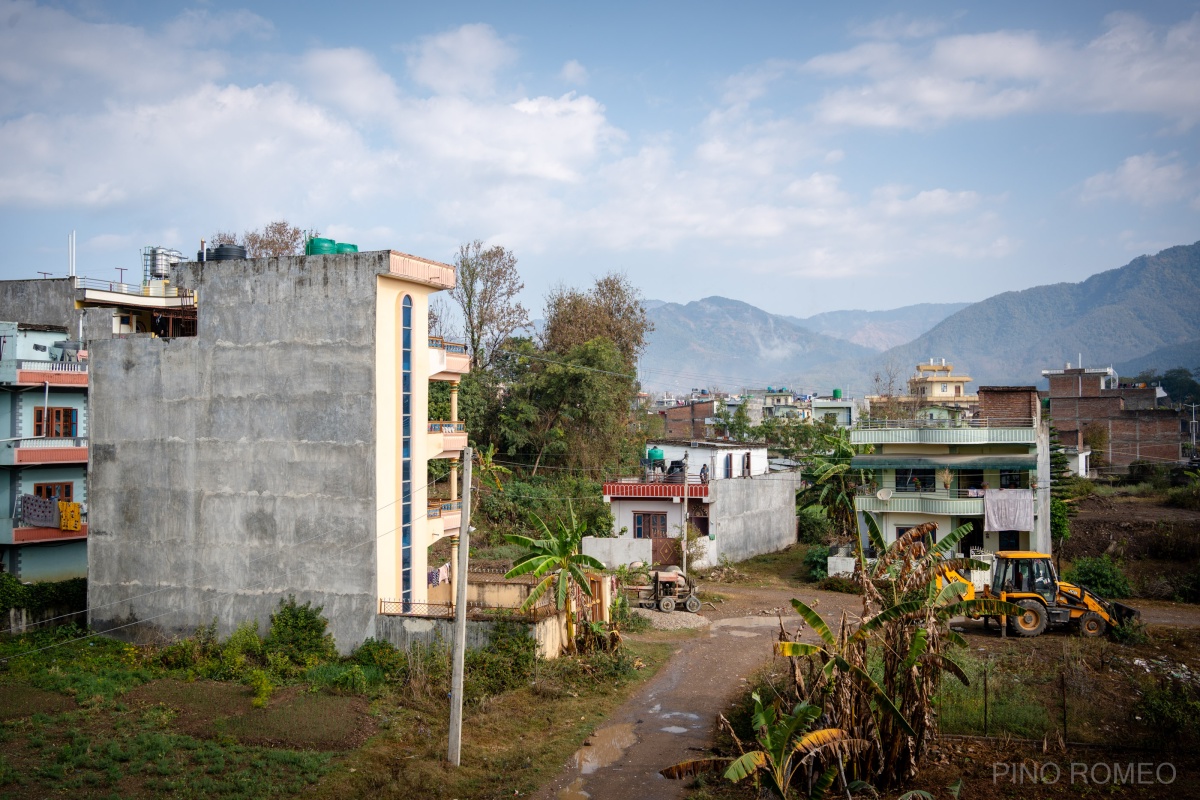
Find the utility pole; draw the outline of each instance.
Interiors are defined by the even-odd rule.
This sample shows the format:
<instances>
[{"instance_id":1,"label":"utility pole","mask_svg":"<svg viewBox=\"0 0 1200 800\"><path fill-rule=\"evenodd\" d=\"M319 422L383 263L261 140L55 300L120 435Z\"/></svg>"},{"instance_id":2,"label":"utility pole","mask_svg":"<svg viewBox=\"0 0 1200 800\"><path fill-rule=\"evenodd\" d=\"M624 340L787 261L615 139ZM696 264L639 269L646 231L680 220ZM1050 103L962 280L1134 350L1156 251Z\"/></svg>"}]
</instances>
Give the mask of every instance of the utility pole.
<instances>
[{"instance_id":1,"label":"utility pole","mask_svg":"<svg viewBox=\"0 0 1200 800\"><path fill-rule=\"evenodd\" d=\"M1192 404L1182 404L1180 405L1190 406L1192 412L1191 431L1192 445L1190 459L1197 459L1196 445L1197 433L1196 409L1200 404L1194 403Z\"/></svg>"},{"instance_id":2,"label":"utility pole","mask_svg":"<svg viewBox=\"0 0 1200 800\"><path fill-rule=\"evenodd\" d=\"M449 731L448 760L456 767L460 765L461 756L462 713L464 678L464 663L466 632L467 596L470 532L470 505L472 493L472 468L473 456L471 447L465 447L463 453L463 484L458 555L458 580L454 588L456 595L453 640L451 701Z\"/></svg>"},{"instance_id":3,"label":"utility pole","mask_svg":"<svg viewBox=\"0 0 1200 800\"><path fill-rule=\"evenodd\" d=\"M682 517L683 523L681 541L681 550L682 568L685 575L687 574L688 513L689 480L688 469L689 451L685 450L683 461L683 485L682 508Z\"/></svg>"}]
</instances>

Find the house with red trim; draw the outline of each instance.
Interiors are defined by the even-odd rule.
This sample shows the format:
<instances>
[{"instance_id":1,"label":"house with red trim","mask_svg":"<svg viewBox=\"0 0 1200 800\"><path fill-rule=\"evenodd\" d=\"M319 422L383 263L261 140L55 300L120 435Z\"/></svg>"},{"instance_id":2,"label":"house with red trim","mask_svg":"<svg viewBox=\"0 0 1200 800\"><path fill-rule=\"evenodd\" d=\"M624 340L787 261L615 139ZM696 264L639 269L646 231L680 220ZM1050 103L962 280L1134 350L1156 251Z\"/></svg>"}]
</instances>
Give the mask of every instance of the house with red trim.
<instances>
[{"instance_id":1,"label":"house with red trim","mask_svg":"<svg viewBox=\"0 0 1200 800\"><path fill-rule=\"evenodd\" d=\"M673 564L689 568L715 565L723 559L736 561L785 548L796 540L795 493L799 487L800 473L770 471L766 445L717 441L670 440L650 443L638 474L614 476L603 483L603 499L610 505L614 521L611 537L584 537L583 550L611 567L637 562L662 565ZM685 530L694 531L696 563L685 565L680 540Z\"/></svg>"}]
</instances>

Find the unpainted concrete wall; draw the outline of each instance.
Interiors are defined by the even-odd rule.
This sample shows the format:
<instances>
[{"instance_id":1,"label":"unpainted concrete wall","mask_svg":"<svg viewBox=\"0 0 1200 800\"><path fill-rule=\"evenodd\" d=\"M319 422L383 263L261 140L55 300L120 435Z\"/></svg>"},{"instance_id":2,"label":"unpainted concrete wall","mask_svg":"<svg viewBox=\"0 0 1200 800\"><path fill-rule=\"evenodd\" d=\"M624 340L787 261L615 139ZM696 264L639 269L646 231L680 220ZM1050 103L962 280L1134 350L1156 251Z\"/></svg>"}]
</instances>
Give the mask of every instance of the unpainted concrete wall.
<instances>
[{"instance_id":1,"label":"unpainted concrete wall","mask_svg":"<svg viewBox=\"0 0 1200 800\"><path fill-rule=\"evenodd\" d=\"M794 543L796 538L795 493L799 476L792 480L792 474L769 474L750 478L715 481L708 485L712 500L708 507L710 515L709 531L715 538L707 542L705 555L695 566L714 566L723 558L733 561L740 561L761 554L781 550Z\"/></svg>"},{"instance_id":2,"label":"unpainted concrete wall","mask_svg":"<svg viewBox=\"0 0 1200 800\"><path fill-rule=\"evenodd\" d=\"M374 638L389 642L401 650L407 649L416 644L449 646L453 641L454 620L450 619L433 618L393 615L377 615ZM537 641L539 654L545 659L557 658L562 652L567 641L565 613L528 624L529 633ZM482 620L468 620L466 627L466 649L480 649L487 646L496 623Z\"/></svg>"},{"instance_id":3,"label":"unpainted concrete wall","mask_svg":"<svg viewBox=\"0 0 1200 800\"><path fill-rule=\"evenodd\" d=\"M134 338L91 343L91 493L89 547L91 624L102 631L135 619L143 623L122 631L122 636L144 636L146 625L165 633L186 633L216 618L221 636L248 620L265 620L287 595L322 606L340 650L346 652L375 632L377 615L374 368L376 275L389 269L387 252L306 258L285 258L185 264L176 272L179 285L200 292L198 336L172 339Z\"/></svg>"},{"instance_id":4,"label":"unpainted concrete wall","mask_svg":"<svg viewBox=\"0 0 1200 800\"><path fill-rule=\"evenodd\" d=\"M582 553L598 559L609 569L639 561L645 564L652 564L652 539L633 539L630 534L620 538L582 537Z\"/></svg>"},{"instance_id":5,"label":"unpainted concrete wall","mask_svg":"<svg viewBox=\"0 0 1200 800\"><path fill-rule=\"evenodd\" d=\"M0 281L0 320L13 321L31 324L64 326L69 330L72 336L76 334L75 292L74 280L69 278Z\"/></svg>"}]
</instances>

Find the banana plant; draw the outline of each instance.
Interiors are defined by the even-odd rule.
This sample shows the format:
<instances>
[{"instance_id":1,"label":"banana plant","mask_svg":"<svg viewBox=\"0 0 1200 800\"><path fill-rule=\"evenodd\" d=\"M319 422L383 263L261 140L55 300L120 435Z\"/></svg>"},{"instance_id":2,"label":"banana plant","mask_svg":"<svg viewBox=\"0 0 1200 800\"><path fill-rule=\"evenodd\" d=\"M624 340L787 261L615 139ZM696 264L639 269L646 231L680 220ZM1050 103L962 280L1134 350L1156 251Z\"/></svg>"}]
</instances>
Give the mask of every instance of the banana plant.
<instances>
[{"instance_id":1,"label":"banana plant","mask_svg":"<svg viewBox=\"0 0 1200 800\"><path fill-rule=\"evenodd\" d=\"M933 696L945 672L967 683L966 673L950 658L949 645L966 643L949 625L951 618L961 615L995 615L1020 613L1014 605L987 598L962 600L963 582L943 580L950 569L986 569L988 565L968 559L944 558L970 529L964 525L931 546L925 541L938 527L933 522L918 526L887 546L871 516L867 516L868 535L880 556L870 566L861 554L858 576L864 590L862 621L852 625L844 614L837 636L813 609L798 599L791 603L816 636L819 642L781 641L775 646L778 655L809 660L816 669L812 686L802 685L803 671L794 663L799 692L807 692L809 701L819 701L835 724L875 743L852 761L854 777L871 779L883 786L895 786L916 775L927 743L934 733ZM868 671L868 664L880 663L883 669Z\"/></svg>"},{"instance_id":2,"label":"banana plant","mask_svg":"<svg viewBox=\"0 0 1200 800\"><path fill-rule=\"evenodd\" d=\"M712 771L725 767L724 777L733 783L752 776L757 780L765 779L768 788L783 800L796 797L793 787L801 769L812 774L816 759L821 758L834 761L820 772L807 796L811 800L823 798L841 771L843 760L855 752L870 745L866 741L853 738L842 729L830 728L809 731L810 726L822 715L822 708L806 703L796 704L790 712L781 711L774 705L765 705L757 691L751 695L755 706L752 721L759 749L747 752L722 715L721 720L742 752L738 758L716 758L692 760L667 767L660 772L665 778L678 779Z\"/></svg>"},{"instance_id":3,"label":"banana plant","mask_svg":"<svg viewBox=\"0 0 1200 800\"><path fill-rule=\"evenodd\" d=\"M602 562L581 552L582 537L588 533L588 522L576 517L572 505L568 503L569 516L567 521L557 520L557 530L552 531L545 521L535 516L533 520L544 536L539 539L518 535L504 535L507 541L525 548L526 552L514 562L514 566L504 576L509 579L530 573L540 579L521 606L522 612L531 609L550 588L554 587L557 610L566 610L567 628L567 645L570 652L576 653L575 632L575 617L572 587L576 587L584 596L591 597L590 582L584 572L585 568L601 571L605 568Z\"/></svg>"}]
</instances>

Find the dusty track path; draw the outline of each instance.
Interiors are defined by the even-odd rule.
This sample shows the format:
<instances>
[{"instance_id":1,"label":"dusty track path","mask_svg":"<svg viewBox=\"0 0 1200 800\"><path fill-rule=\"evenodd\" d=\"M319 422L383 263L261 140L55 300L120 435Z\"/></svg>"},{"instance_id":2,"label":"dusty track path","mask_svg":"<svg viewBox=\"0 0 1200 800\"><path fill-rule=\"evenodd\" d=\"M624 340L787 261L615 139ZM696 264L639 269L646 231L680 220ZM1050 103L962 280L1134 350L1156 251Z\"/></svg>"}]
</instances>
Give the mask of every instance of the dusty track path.
<instances>
[{"instance_id":1,"label":"dusty track path","mask_svg":"<svg viewBox=\"0 0 1200 800\"><path fill-rule=\"evenodd\" d=\"M650 797L660 800L683 797L685 782L664 780L657 772L664 767L702 754L711 744L717 713L728 707L744 688L744 680L772 658L772 645L778 638L780 614L791 633L801 622L790 606L790 599L797 596L809 603L817 599L817 609L830 625L836 624L844 608L853 615L862 609L860 597L808 590L719 586L719 592L729 596L729 602L703 613L714 622L689 639L681 639L677 651L659 673L616 711L606 725L599 729L554 780L535 796L543 800L599 800Z\"/></svg>"}]
</instances>

